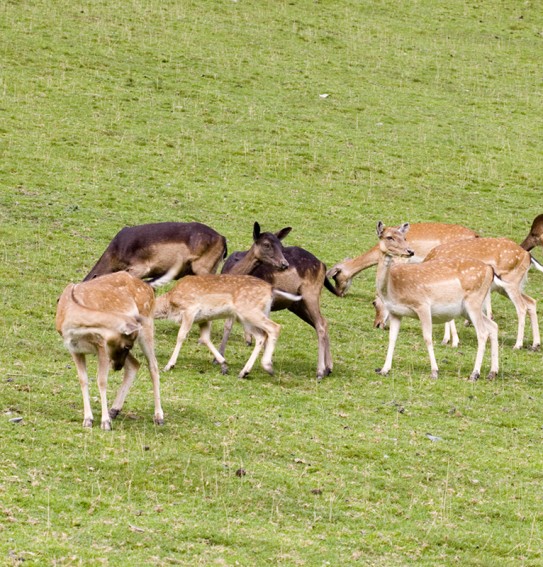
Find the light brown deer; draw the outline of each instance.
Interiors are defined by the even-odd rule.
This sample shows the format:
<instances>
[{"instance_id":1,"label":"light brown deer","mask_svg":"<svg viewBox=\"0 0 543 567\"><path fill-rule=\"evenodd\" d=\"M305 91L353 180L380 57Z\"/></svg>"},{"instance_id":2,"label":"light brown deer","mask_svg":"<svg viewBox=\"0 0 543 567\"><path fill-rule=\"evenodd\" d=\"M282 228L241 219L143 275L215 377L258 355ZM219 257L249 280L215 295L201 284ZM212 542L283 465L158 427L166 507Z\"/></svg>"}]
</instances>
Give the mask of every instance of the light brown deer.
<instances>
[{"instance_id":1,"label":"light brown deer","mask_svg":"<svg viewBox=\"0 0 543 567\"><path fill-rule=\"evenodd\" d=\"M189 274L199 275L216 272L218 265L227 255L226 239L209 226L195 222L188 223L164 222L125 227L114 237L101 257L84 279L88 281L98 276L124 270L141 279L148 280L152 287L158 287Z\"/></svg>"},{"instance_id":2,"label":"light brown deer","mask_svg":"<svg viewBox=\"0 0 543 567\"><path fill-rule=\"evenodd\" d=\"M478 235L472 230L461 225L433 222L411 224L407 240L414 255L407 260L411 262L422 262L426 256L434 247L447 242L473 238ZM352 283L353 278L362 271L377 264L380 256L379 246L377 245L366 252L353 259L346 259L330 268L327 273L328 278L335 279L337 294L344 297Z\"/></svg>"},{"instance_id":3,"label":"light brown deer","mask_svg":"<svg viewBox=\"0 0 543 567\"><path fill-rule=\"evenodd\" d=\"M377 292L390 314L389 344L385 364L377 372L386 376L391 369L394 350L400 327L402 316L412 317L420 319L424 339L429 353L432 379L438 377L438 367L433 348L432 322L446 322L458 316L469 317L477 333L478 347L474 368L469 380L478 380L486 344L489 337L491 345L491 367L488 379L494 379L498 372L498 329L496 323L483 313L483 304L494 280L499 286L499 281L491 267L477 260L454 258L428 261L421 264L396 263L395 258L410 257L414 254L405 238L410 226L407 222L399 227L385 227L380 221L377 226L380 256L376 277Z\"/></svg>"},{"instance_id":4,"label":"light brown deer","mask_svg":"<svg viewBox=\"0 0 543 567\"><path fill-rule=\"evenodd\" d=\"M427 256L425 261L437 259L460 258L473 258L491 266L500 280L500 286L493 285L492 289L509 298L515 307L518 320L517 338L513 349L519 349L523 346L526 312L530 316L533 340L531 349L536 350L540 347L540 334L535 300L522 291L527 278L527 274L532 262L531 254L514 242L506 238L478 238L463 241L447 243L433 249ZM487 308L487 315L491 316L491 312Z\"/></svg>"},{"instance_id":5,"label":"light brown deer","mask_svg":"<svg viewBox=\"0 0 543 567\"><path fill-rule=\"evenodd\" d=\"M535 247L539 245L543 247L543 213L534 218L530 231L528 235L520 245L524 250L531 251Z\"/></svg>"},{"instance_id":6,"label":"light brown deer","mask_svg":"<svg viewBox=\"0 0 543 567\"><path fill-rule=\"evenodd\" d=\"M320 309L320 298L323 287L337 296L336 290L326 276L326 265L307 250L296 246L282 247L281 240L291 231L290 226L275 233L260 233L260 226L257 231L253 234L254 241L250 250L235 252L228 257L222 269L222 273L239 274L249 274L269 282L273 288L280 289L295 295L301 295L301 301L292 301L283 297L275 298L272 307L272 311L287 309L314 328L317 334L318 348L317 379L321 379L332 372L333 364L331 354L328 324ZM272 255L262 256L262 242L263 234L274 247L274 255L285 260L285 264L271 261ZM220 351L223 356L233 322L233 320L227 320L225 326Z\"/></svg>"},{"instance_id":7,"label":"light brown deer","mask_svg":"<svg viewBox=\"0 0 543 567\"><path fill-rule=\"evenodd\" d=\"M69 284L60 297L57 308L56 328L63 338L65 346L71 354L76 366L83 396L84 412L83 427L92 427L93 417L90 400L86 359L86 354L96 354L98 358L97 382L101 401L101 429L111 430L111 420L119 414L140 365L130 351L137 339L147 360L152 381L155 407L154 420L156 424L164 424L164 415L161 407L159 372L154 350L154 333L153 312L155 299L153 290L149 285L125 272L119 272L77 284ZM114 370L125 369L123 380L111 409L107 405L107 389L108 369L110 364Z\"/></svg>"},{"instance_id":8,"label":"light brown deer","mask_svg":"<svg viewBox=\"0 0 543 567\"><path fill-rule=\"evenodd\" d=\"M265 345L262 360L262 366L268 373L273 374L272 357L280 330L280 325L268 318L274 296L280 296L291 301L298 301L302 297L272 289L271 285L260 279L245 275L222 275L188 276L179 281L174 288L157 299L155 310L155 319L167 318L180 324L176 345L165 370L170 370L176 363L182 345L194 322L200 323L200 342L206 345L215 358L221 365L222 372L226 373L228 369L225 359L212 343L210 338L211 321L215 319L236 318L255 339L255 346L249 359L239 375L240 379L246 377L251 370L261 349Z\"/></svg>"}]
</instances>

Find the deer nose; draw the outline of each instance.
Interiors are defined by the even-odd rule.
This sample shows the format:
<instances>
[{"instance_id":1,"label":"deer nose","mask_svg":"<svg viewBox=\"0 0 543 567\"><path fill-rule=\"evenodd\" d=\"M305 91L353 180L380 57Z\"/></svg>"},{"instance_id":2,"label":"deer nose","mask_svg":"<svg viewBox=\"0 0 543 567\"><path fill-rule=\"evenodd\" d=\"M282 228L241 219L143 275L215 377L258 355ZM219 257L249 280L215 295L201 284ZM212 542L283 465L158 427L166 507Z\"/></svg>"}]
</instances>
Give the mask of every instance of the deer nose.
<instances>
[{"instance_id":1,"label":"deer nose","mask_svg":"<svg viewBox=\"0 0 543 567\"><path fill-rule=\"evenodd\" d=\"M282 260L280 266L281 270L285 270L289 267L289 263L285 260Z\"/></svg>"},{"instance_id":2,"label":"deer nose","mask_svg":"<svg viewBox=\"0 0 543 567\"><path fill-rule=\"evenodd\" d=\"M414 256L415 252L412 250L411 249L407 249L407 256L410 257Z\"/></svg>"}]
</instances>

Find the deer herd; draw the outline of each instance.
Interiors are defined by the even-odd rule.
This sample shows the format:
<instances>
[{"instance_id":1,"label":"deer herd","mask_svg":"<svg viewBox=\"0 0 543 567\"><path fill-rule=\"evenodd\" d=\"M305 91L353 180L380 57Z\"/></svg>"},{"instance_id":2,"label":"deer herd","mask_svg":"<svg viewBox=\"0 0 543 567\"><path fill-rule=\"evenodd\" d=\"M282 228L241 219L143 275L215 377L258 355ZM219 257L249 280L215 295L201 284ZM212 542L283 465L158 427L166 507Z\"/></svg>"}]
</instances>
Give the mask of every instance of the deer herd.
<instances>
[{"instance_id":1,"label":"deer herd","mask_svg":"<svg viewBox=\"0 0 543 567\"><path fill-rule=\"evenodd\" d=\"M318 341L317 380L329 375L333 369L327 320L321 314L320 299L323 288L340 297L345 295L357 273L377 265L374 327L389 327L389 343L385 361L377 372L386 376L390 371L402 317L419 318L429 357L432 378L438 378L438 369L432 339L432 323L445 323L444 341L456 346L459 342L454 319L464 317L472 324L477 336L477 354L469 380L479 379L486 345L489 339L491 356L489 380L498 376L498 326L492 318L490 291L497 291L512 300L518 320L515 350L523 347L526 314L530 318L533 350L541 346L535 300L522 292L531 264L543 272L543 267L529 253L536 245L543 245L543 215L538 215L521 246L506 238L483 238L470 229L458 225L442 223L408 223L392 227L377 223L377 245L357 257L342 261L329 269L315 256L303 248L281 244L292 229L288 226L275 233L262 231L255 221L251 248L227 255L226 238L205 224L168 222L122 228L82 282L66 286L59 299L55 325L74 361L81 386L84 408L83 427L91 427L93 422L85 355L97 355L97 382L101 400L101 429L111 430L111 420L119 414L140 364L130 351L137 341L147 361L153 386L155 424L165 422L160 397L160 379L154 344L154 319L169 319L180 325L176 343L165 370L174 368L184 341L194 322L200 326L200 342L208 347L223 373L229 371L224 352L234 320L242 323L247 342L255 345L239 377L247 377L262 350L261 367L273 375L272 358L281 327L269 317L271 311L287 309L315 329ZM108 368L125 369L121 385L110 410L107 401ZM222 342L217 349L211 340L211 320L225 319ZM169 291L155 297L155 289L179 279Z\"/></svg>"}]
</instances>

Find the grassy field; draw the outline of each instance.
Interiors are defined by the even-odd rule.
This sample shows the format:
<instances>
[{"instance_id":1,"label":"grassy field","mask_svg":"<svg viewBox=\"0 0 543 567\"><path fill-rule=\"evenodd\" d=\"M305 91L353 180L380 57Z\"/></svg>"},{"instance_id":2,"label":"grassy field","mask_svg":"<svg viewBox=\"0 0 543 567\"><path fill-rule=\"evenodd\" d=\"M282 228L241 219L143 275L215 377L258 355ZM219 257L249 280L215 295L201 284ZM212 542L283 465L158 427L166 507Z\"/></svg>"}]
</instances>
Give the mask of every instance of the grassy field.
<instances>
[{"instance_id":1,"label":"grassy field","mask_svg":"<svg viewBox=\"0 0 543 567\"><path fill-rule=\"evenodd\" d=\"M150 374L143 368L112 431L82 430L82 400L75 369L54 328L55 301L68 282L82 280L116 232L125 225L172 220L205 222L226 236L230 251L249 248L254 220L266 230L294 227L285 244L305 246L329 266L374 245L377 220L390 224L436 220L464 224L487 236L506 236L520 243L541 208L543 137L543 13L538 2L342 0L208 0L49 1L8 0L0 4L0 230L2 322L0 328L0 564L5 565L489 565L534 566L543 564L542 353L513 350L517 322L512 304L499 296L492 301L500 333L500 377L494 382L467 383L475 355L474 329L462 328L459 350L436 345L441 379L430 381L428 358L417 321L403 322L391 376L374 374L385 358L387 334L372 329L375 270L362 273L343 300L324 291L321 305L330 327L335 372L319 384L315 379L317 343L314 331L288 312L273 314L282 327L272 378L258 366L245 382L235 377L249 355L238 329L229 346L230 376L223 377L192 333L174 370L161 376L165 426L154 427ZM156 332L157 357L164 366L175 343L176 326L159 320ZM526 290L538 300L543 294L543 277L532 272ZM110 375L110 400L120 377ZM92 383L93 408L98 411L97 387Z\"/></svg>"}]
</instances>

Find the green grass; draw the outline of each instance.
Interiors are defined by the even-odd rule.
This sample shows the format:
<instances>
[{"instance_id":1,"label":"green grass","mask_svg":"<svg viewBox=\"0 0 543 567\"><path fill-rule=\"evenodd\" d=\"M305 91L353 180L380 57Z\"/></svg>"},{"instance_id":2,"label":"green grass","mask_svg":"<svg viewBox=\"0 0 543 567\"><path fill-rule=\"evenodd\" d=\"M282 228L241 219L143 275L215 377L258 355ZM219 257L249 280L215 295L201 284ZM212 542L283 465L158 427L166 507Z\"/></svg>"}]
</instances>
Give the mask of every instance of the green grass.
<instances>
[{"instance_id":1,"label":"green grass","mask_svg":"<svg viewBox=\"0 0 543 567\"><path fill-rule=\"evenodd\" d=\"M9 0L0 6L0 235L2 323L0 327L0 564L13 565L504 565L542 564L541 353L513 350L517 322L512 304L499 297L492 301L500 332L500 377L494 382L467 383L475 355L474 330L462 328L458 351L436 344L441 379L431 382L426 351L417 321L404 321L390 378L373 373L384 361L388 335L371 329L374 270L361 274L344 300L324 292L321 305L330 325L335 373L318 384L315 379L317 353L315 332L287 312L273 315L282 325L273 378L257 367L246 382L234 377L249 355L238 329L228 348L231 375L223 378L193 334L184 346L176 370L161 375L166 426L154 427L150 377L143 368L112 431L82 430L82 401L75 368L54 329L55 300L68 282L81 280L122 225L170 220L206 222L227 237L230 251L248 248L255 219L268 231L293 226L286 243L306 247L330 266L375 244L375 224L439 220L464 224L487 236L507 236L520 243L541 208L542 162L543 15L536 2L261 1L173 1L87 2ZM174 345L176 328L168 322L157 322L156 345L159 362L164 366ZM543 291L541 274L531 273L526 291L538 300ZM110 376L110 401L120 376ZM97 387L92 384L93 408L98 412Z\"/></svg>"}]
</instances>

